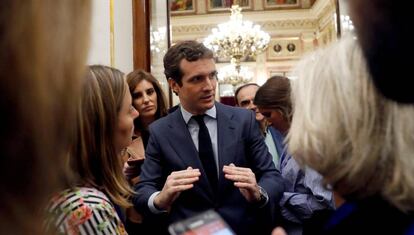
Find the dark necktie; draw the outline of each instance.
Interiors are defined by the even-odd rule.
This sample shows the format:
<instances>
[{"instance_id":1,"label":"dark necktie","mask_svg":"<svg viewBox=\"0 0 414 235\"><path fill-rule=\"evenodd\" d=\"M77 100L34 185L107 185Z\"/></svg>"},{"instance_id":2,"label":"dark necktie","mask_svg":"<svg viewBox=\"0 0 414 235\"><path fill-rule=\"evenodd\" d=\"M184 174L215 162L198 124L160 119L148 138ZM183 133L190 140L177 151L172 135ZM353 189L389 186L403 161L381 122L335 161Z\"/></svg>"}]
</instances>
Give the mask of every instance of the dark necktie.
<instances>
[{"instance_id":1,"label":"dark necktie","mask_svg":"<svg viewBox=\"0 0 414 235\"><path fill-rule=\"evenodd\" d=\"M199 126L199 133L198 137L199 143L199 157L202 163L204 171L205 171L210 184L215 193L217 189L218 181L217 171L211 139L207 128L205 124L203 119L205 115L198 115L192 117L196 120Z\"/></svg>"}]
</instances>

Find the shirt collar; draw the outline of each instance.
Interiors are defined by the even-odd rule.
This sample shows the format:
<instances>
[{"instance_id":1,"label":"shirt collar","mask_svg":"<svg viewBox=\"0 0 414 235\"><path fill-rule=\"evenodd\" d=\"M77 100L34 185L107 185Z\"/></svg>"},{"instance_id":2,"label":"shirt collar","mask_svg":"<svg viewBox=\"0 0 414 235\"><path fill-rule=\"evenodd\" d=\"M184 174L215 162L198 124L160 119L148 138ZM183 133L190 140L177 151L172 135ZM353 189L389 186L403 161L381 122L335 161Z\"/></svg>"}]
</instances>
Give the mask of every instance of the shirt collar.
<instances>
[{"instance_id":1,"label":"shirt collar","mask_svg":"<svg viewBox=\"0 0 414 235\"><path fill-rule=\"evenodd\" d=\"M186 124L188 124L189 121L193 115L191 113L184 109L182 105L180 105L180 109L183 117ZM214 106L206 111L205 114L210 117L214 119L216 119L216 109L215 104Z\"/></svg>"}]
</instances>

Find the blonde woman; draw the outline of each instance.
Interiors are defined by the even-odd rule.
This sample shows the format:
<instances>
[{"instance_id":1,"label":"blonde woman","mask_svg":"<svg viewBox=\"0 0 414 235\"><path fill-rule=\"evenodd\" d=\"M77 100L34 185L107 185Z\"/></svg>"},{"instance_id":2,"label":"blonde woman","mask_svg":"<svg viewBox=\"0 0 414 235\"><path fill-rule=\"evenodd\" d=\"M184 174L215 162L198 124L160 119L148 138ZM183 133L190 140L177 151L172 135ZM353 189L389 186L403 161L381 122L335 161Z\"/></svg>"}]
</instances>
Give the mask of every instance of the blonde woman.
<instances>
[{"instance_id":1,"label":"blonde woman","mask_svg":"<svg viewBox=\"0 0 414 235\"><path fill-rule=\"evenodd\" d=\"M311 56L301 62L296 71L298 79L293 81L292 95L294 106L294 113L288 137L289 150L298 161L318 171L340 196L346 200L345 204L338 208L326 225L322 234L405 234L409 226L413 226L414 192L414 106L398 104L383 97L375 87L368 73L366 63L356 40L347 38L325 50Z\"/></svg>"},{"instance_id":2,"label":"blonde woman","mask_svg":"<svg viewBox=\"0 0 414 235\"><path fill-rule=\"evenodd\" d=\"M57 0L0 0L0 108L1 112L0 135L0 184L2 188L0 195L0 226L2 234L45 234L42 230L43 212L51 193L60 189L64 175L63 164L64 154L68 151L70 133L74 124L76 102L80 89L80 80L84 71L88 42L90 15L90 0L61 1Z\"/></svg>"},{"instance_id":3,"label":"blonde woman","mask_svg":"<svg viewBox=\"0 0 414 235\"><path fill-rule=\"evenodd\" d=\"M121 153L131 142L133 130L133 120L139 115L132 105L132 100L123 73L116 69L104 66L90 66L85 80L81 96L81 102L78 109L77 136L70 153L70 159L71 169L76 176L75 186L68 189L53 198L52 203L49 209L52 218L48 227L56 226L59 233L78 234L94 234L98 233L119 234L126 234L123 222L124 218L121 208L127 208L131 206L129 199L133 193L122 173Z\"/></svg>"}]
</instances>

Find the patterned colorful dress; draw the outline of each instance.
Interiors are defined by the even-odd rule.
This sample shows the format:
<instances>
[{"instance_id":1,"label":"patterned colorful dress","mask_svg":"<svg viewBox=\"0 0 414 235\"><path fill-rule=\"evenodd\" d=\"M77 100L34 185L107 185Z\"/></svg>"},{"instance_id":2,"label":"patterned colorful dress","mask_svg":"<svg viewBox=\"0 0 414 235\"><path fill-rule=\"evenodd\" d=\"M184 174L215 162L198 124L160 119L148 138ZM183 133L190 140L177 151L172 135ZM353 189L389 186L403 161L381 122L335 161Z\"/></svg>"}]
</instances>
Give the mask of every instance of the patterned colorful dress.
<instances>
[{"instance_id":1,"label":"patterned colorful dress","mask_svg":"<svg viewBox=\"0 0 414 235\"><path fill-rule=\"evenodd\" d=\"M68 189L60 193L52 199L50 204L47 209L49 213L50 217L46 224L46 228L51 231L56 230L57 234L67 234L71 235L84 234L127 234L124 225L120 219L112 203L104 193L94 188L84 187L75 187L77 188Z\"/></svg>"}]
</instances>

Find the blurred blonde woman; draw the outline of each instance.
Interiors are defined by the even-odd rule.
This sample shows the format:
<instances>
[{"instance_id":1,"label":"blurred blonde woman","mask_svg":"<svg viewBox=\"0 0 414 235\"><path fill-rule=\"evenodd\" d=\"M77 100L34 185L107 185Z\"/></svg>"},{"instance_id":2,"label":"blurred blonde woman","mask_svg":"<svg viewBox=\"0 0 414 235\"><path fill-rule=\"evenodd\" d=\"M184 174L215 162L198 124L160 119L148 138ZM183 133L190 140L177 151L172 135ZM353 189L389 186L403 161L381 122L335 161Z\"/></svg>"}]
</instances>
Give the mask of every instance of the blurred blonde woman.
<instances>
[{"instance_id":1,"label":"blurred blonde woman","mask_svg":"<svg viewBox=\"0 0 414 235\"><path fill-rule=\"evenodd\" d=\"M51 0L0 0L0 108L2 117L0 124L0 183L2 190L0 194L0 226L2 234L44 234L42 227L44 216L43 212L52 192L59 190L62 186L65 174L63 168L64 156L67 152L74 121L76 104L80 89L80 79L84 71L88 42L90 15L90 0L73 0L69 1Z\"/></svg>"},{"instance_id":2,"label":"blurred blonde woman","mask_svg":"<svg viewBox=\"0 0 414 235\"><path fill-rule=\"evenodd\" d=\"M289 149L295 158L300 162L311 167L320 173L339 195L347 201L330 217L321 234L408 234L408 227L414 228L414 106L399 104L383 97L376 89L367 69L366 63L356 40L348 37L338 43L305 59L299 65L296 71L298 79L293 81L292 95L294 106L294 112L288 137Z\"/></svg>"},{"instance_id":3,"label":"blurred blonde woman","mask_svg":"<svg viewBox=\"0 0 414 235\"><path fill-rule=\"evenodd\" d=\"M132 105L132 100L123 73L116 69L100 65L90 66L84 82L81 98L81 102L78 108L77 131L77 136L70 153L70 166L76 177L75 186L68 189L53 198L50 208L51 218L49 228L57 227L58 233L77 234L94 234L98 233L127 234L123 223L124 219L122 208L127 208L131 206L129 200L133 192L124 177L122 171L121 153L131 142L133 130L133 120L139 115Z\"/></svg>"}]
</instances>

